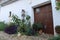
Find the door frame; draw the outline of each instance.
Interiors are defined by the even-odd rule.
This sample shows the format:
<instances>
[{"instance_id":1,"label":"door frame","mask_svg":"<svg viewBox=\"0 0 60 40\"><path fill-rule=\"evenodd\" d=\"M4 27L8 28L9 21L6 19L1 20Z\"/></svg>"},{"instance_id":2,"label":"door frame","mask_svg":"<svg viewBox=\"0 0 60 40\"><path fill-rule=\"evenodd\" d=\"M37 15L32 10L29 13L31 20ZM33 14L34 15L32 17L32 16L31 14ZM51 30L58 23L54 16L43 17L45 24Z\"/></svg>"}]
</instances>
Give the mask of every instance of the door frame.
<instances>
[{"instance_id":1,"label":"door frame","mask_svg":"<svg viewBox=\"0 0 60 40\"><path fill-rule=\"evenodd\" d=\"M51 0L47 1L43 3L42 3L32 6L33 9L37 7L45 5L51 3Z\"/></svg>"}]
</instances>

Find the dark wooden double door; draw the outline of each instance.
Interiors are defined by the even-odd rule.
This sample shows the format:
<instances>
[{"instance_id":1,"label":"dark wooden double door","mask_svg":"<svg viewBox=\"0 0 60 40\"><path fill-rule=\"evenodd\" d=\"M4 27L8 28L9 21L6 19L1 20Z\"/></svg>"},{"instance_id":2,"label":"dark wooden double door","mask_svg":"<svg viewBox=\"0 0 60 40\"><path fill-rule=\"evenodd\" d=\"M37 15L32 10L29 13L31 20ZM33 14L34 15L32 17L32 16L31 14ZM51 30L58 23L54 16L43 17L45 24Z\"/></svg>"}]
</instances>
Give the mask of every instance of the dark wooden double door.
<instances>
[{"instance_id":1,"label":"dark wooden double door","mask_svg":"<svg viewBox=\"0 0 60 40\"><path fill-rule=\"evenodd\" d=\"M34 21L37 23L41 22L44 26L45 29L43 31L46 33L50 34L54 34L54 33L53 29L54 31L53 27L53 23L52 10L51 3L45 5L35 8L34 9ZM40 12L37 10L38 8L40 11Z\"/></svg>"}]
</instances>

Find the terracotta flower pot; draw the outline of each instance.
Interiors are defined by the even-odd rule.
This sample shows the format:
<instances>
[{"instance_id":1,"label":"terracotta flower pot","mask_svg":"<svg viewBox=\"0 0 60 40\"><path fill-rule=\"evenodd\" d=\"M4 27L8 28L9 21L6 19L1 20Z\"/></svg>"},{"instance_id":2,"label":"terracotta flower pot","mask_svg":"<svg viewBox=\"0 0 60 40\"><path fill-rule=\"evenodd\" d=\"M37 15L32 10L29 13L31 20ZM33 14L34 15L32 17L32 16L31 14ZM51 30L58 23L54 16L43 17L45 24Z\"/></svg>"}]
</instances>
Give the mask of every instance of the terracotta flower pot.
<instances>
[{"instance_id":1,"label":"terracotta flower pot","mask_svg":"<svg viewBox=\"0 0 60 40\"><path fill-rule=\"evenodd\" d=\"M44 32L41 30L40 29L39 34L42 34Z\"/></svg>"}]
</instances>

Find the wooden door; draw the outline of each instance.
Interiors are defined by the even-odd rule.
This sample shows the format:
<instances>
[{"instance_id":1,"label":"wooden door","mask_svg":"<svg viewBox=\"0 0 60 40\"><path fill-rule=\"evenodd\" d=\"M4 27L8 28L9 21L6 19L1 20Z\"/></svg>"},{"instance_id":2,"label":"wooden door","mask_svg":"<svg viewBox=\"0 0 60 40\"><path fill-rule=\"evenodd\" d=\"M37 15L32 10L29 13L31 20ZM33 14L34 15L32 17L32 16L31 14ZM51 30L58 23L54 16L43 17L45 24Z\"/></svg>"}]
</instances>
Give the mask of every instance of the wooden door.
<instances>
[{"instance_id":1,"label":"wooden door","mask_svg":"<svg viewBox=\"0 0 60 40\"><path fill-rule=\"evenodd\" d=\"M54 31L53 26L53 20L52 13L52 9L51 4L47 4L36 8L34 8L34 21L38 23L39 22L41 22L44 26L45 30L44 28L44 32L50 34L54 34L54 33L53 29ZM40 11L37 10L38 8L39 10Z\"/></svg>"}]
</instances>

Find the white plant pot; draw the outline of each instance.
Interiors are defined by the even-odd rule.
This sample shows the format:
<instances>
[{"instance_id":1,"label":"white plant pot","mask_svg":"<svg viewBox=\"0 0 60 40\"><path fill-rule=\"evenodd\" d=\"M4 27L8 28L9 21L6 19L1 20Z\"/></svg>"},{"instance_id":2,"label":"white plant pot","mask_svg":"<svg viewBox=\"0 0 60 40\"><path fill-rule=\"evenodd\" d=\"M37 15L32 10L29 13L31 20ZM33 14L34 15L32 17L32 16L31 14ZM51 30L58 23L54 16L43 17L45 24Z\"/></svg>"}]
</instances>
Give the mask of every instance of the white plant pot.
<instances>
[{"instance_id":1,"label":"white plant pot","mask_svg":"<svg viewBox=\"0 0 60 40\"><path fill-rule=\"evenodd\" d=\"M22 35L21 34L19 31L17 35L18 37Z\"/></svg>"}]
</instances>

